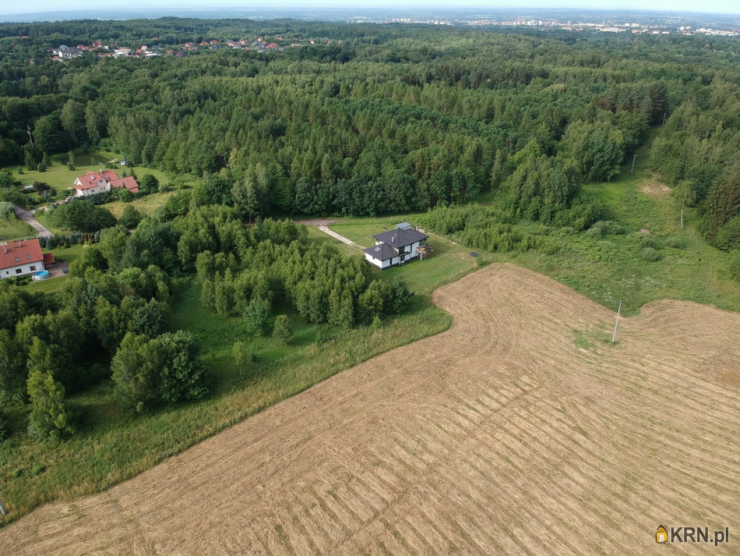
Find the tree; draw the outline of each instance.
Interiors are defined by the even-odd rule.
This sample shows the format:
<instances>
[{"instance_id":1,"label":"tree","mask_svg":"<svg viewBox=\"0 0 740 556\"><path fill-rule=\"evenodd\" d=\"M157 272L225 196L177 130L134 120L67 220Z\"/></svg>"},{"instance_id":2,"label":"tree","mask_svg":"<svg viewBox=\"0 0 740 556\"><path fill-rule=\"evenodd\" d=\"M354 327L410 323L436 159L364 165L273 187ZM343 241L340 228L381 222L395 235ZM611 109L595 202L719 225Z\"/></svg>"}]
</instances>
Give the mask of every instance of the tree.
<instances>
[{"instance_id":1,"label":"tree","mask_svg":"<svg viewBox=\"0 0 740 556\"><path fill-rule=\"evenodd\" d=\"M71 416L64 404L64 387L53 379L53 357L50 349L42 342L38 338L34 338L29 351L29 377L27 383L27 392L32 405L32 409L29 419L28 435L39 442L48 439L59 440L66 436L74 434L75 430L72 424Z\"/></svg>"},{"instance_id":2,"label":"tree","mask_svg":"<svg viewBox=\"0 0 740 556\"><path fill-rule=\"evenodd\" d=\"M199 349L194 336L187 332L180 331L173 333L166 333L152 339L129 332L124 338L111 364L116 395L122 405L138 413L161 404L172 404L187 400L198 399L207 393L210 380L210 372L199 359Z\"/></svg>"},{"instance_id":3,"label":"tree","mask_svg":"<svg viewBox=\"0 0 740 556\"><path fill-rule=\"evenodd\" d=\"M101 101L92 101L87 103L85 110L85 124L88 135L93 141L97 141L104 136L107 130L108 119L107 114L107 108L105 102Z\"/></svg>"},{"instance_id":4,"label":"tree","mask_svg":"<svg viewBox=\"0 0 740 556\"><path fill-rule=\"evenodd\" d=\"M75 156L74 152L70 150L68 153L68 157L67 166L70 171L74 171L76 169L75 164Z\"/></svg>"},{"instance_id":5,"label":"tree","mask_svg":"<svg viewBox=\"0 0 740 556\"><path fill-rule=\"evenodd\" d=\"M19 344L12 336L9 330L0 330L0 399L14 399L19 400L23 398L24 388L27 377L27 368L25 362L25 355Z\"/></svg>"},{"instance_id":6,"label":"tree","mask_svg":"<svg viewBox=\"0 0 740 556\"><path fill-rule=\"evenodd\" d=\"M145 216L132 205L126 205L120 218L119 219L118 224L123 227L127 229L135 229L144 217Z\"/></svg>"},{"instance_id":7,"label":"tree","mask_svg":"<svg viewBox=\"0 0 740 556\"><path fill-rule=\"evenodd\" d=\"M248 333L261 336L265 333L270 313L269 304L261 298L257 296L253 296L248 305L245 311L245 317Z\"/></svg>"},{"instance_id":8,"label":"tree","mask_svg":"<svg viewBox=\"0 0 740 556\"><path fill-rule=\"evenodd\" d=\"M235 183L232 189L232 194L235 204L243 214L247 215L251 224L253 216L259 211L259 202L255 182L250 179L244 181Z\"/></svg>"},{"instance_id":9,"label":"tree","mask_svg":"<svg viewBox=\"0 0 740 556\"><path fill-rule=\"evenodd\" d=\"M249 367L251 360L251 355L243 342L235 342L232 347L232 354L234 358L236 367L239 371L240 378L243 378L245 372Z\"/></svg>"},{"instance_id":10,"label":"tree","mask_svg":"<svg viewBox=\"0 0 740 556\"><path fill-rule=\"evenodd\" d=\"M280 315L276 317L273 328L273 338L283 345L287 345L290 341L292 337L292 329L290 321L287 315Z\"/></svg>"},{"instance_id":11,"label":"tree","mask_svg":"<svg viewBox=\"0 0 740 556\"><path fill-rule=\"evenodd\" d=\"M29 171L35 171L37 168L37 164L32 153L28 150L25 150L24 159L24 164Z\"/></svg>"},{"instance_id":12,"label":"tree","mask_svg":"<svg viewBox=\"0 0 740 556\"><path fill-rule=\"evenodd\" d=\"M61 112L60 120L65 131L71 135L73 141L77 142L85 128L85 105L70 98L64 105Z\"/></svg>"},{"instance_id":13,"label":"tree","mask_svg":"<svg viewBox=\"0 0 740 556\"><path fill-rule=\"evenodd\" d=\"M92 202L85 200L77 200L61 206L51 211L49 218L52 225L66 229L83 232L92 232L112 227L116 225L116 221L110 211L102 207L94 205Z\"/></svg>"},{"instance_id":14,"label":"tree","mask_svg":"<svg viewBox=\"0 0 740 556\"><path fill-rule=\"evenodd\" d=\"M159 182L155 175L149 174L145 174L140 181L140 186L142 191L148 193L156 193L159 188Z\"/></svg>"}]
</instances>

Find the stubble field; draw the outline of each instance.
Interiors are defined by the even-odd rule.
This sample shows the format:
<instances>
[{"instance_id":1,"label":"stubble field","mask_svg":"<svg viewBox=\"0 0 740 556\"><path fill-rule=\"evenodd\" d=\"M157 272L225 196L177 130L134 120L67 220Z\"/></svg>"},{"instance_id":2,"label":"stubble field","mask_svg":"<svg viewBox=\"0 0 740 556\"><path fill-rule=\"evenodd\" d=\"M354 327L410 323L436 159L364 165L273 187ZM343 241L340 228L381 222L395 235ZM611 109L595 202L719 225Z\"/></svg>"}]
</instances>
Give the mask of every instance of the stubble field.
<instances>
[{"instance_id":1,"label":"stubble field","mask_svg":"<svg viewBox=\"0 0 740 556\"><path fill-rule=\"evenodd\" d=\"M653 554L737 554L738 540L724 546L655 544L656 527L692 525L737 531L740 526L740 440L740 315L688 302L666 301L645 305L639 316L621 319L618 344L610 345L614 313L544 276L507 264L493 265L435 291L434 301L453 316L456 324L447 332L380 355L262 412L100 495L44 506L0 531L0 546L12 546L14 554L124 553L129 554Z\"/></svg>"}]
</instances>

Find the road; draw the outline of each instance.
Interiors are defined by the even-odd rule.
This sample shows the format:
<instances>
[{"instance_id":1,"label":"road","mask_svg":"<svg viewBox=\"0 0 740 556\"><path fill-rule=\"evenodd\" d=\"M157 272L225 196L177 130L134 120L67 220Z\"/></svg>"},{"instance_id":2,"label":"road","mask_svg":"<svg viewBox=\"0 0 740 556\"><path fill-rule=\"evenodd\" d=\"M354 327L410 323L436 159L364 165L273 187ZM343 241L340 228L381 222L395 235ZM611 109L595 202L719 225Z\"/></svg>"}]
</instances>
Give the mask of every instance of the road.
<instances>
[{"instance_id":1,"label":"road","mask_svg":"<svg viewBox=\"0 0 740 556\"><path fill-rule=\"evenodd\" d=\"M51 237L53 234L36 220L33 211L29 211L18 205L14 205L15 207L15 212L18 217L19 218L28 224L37 231L40 237Z\"/></svg>"}]
</instances>

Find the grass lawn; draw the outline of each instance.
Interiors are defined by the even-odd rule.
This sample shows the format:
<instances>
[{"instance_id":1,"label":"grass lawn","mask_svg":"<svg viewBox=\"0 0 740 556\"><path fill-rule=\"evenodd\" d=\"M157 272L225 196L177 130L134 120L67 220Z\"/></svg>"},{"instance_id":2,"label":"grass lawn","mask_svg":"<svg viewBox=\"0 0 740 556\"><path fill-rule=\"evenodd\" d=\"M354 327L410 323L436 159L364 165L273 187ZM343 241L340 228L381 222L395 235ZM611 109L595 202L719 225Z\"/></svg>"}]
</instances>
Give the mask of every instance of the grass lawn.
<instances>
[{"instance_id":1,"label":"grass lawn","mask_svg":"<svg viewBox=\"0 0 740 556\"><path fill-rule=\"evenodd\" d=\"M3 218L0 218L0 241L5 241L11 239L24 238L35 235L35 231L31 227L31 226L16 218L11 213L11 219L7 220Z\"/></svg>"}]
</instances>

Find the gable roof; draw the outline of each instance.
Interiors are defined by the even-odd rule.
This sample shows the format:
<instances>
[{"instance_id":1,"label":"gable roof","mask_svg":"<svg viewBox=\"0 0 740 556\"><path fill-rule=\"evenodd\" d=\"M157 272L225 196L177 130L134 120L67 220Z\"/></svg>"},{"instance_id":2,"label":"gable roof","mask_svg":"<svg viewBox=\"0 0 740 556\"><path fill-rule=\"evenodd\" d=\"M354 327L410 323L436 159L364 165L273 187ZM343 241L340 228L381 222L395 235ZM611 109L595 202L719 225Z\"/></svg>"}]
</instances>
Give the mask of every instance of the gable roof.
<instances>
[{"instance_id":1,"label":"gable roof","mask_svg":"<svg viewBox=\"0 0 740 556\"><path fill-rule=\"evenodd\" d=\"M372 236L377 240L389 245L396 249L421 241L426 240L428 236L414 229L394 229Z\"/></svg>"},{"instance_id":2,"label":"gable roof","mask_svg":"<svg viewBox=\"0 0 740 556\"><path fill-rule=\"evenodd\" d=\"M30 240L10 242L0 245L0 269L6 269L11 268L25 264L39 262L43 262L43 257L38 239L32 239Z\"/></svg>"},{"instance_id":3,"label":"gable roof","mask_svg":"<svg viewBox=\"0 0 740 556\"><path fill-rule=\"evenodd\" d=\"M129 176L121 179L111 180L110 183L111 187L116 188L123 187L132 193L139 193L139 186L135 179L131 176Z\"/></svg>"},{"instance_id":4,"label":"gable roof","mask_svg":"<svg viewBox=\"0 0 740 556\"><path fill-rule=\"evenodd\" d=\"M79 179L80 185L75 186L76 189L84 190L93 188L97 186L100 179L104 179L108 182L119 179L114 170L105 170L101 172L95 172L91 171L83 176L78 176L75 180L75 184Z\"/></svg>"},{"instance_id":5,"label":"gable roof","mask_svg":"<svg viewBox=\"0 0 740 556\"><path fill-rule=\"evenodd\" d=\"M376 259L383 261L391 259L398 256L398 251L389 245L381 243L369 248L363 249L363 252L367 254Z\"/></svg>"}]
</instances>

